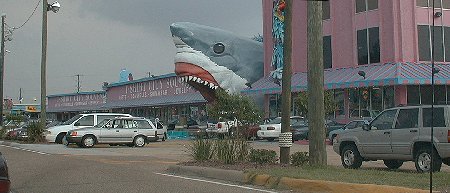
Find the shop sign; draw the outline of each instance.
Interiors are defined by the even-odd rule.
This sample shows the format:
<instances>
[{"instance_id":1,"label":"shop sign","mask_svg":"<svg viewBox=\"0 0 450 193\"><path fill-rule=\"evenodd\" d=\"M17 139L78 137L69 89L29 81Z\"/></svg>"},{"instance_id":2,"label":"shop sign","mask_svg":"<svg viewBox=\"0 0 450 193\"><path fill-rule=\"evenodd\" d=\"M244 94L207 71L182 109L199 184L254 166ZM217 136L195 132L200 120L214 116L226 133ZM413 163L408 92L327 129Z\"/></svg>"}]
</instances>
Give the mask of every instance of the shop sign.
<instances>
[{"instance_id":1,"label":"shop sign","mask_svg":"<svg viewBox=\"0 0 450 193\"><path fill-rule=\"evenodd\" d=\"M83 95L78 95L64 96L52 98L49 98L48 103L49 107L58 108L65 107L69 107L90 106L94 106L102 104L105 102L105 94L85 94Z\"/></svg>"},{"instance_id":2,"label":"shop sign","mask_svg":"<svg viewBox=\"0 0 450 193\"><path fill-rule=\"evenodd\" d=\"M26 111L29 112L38 112L38 111L36 106L26 106Z\"/></svg>"},{"instance_id":3,"label":"shop sign","mask_svg":"<svg viewBox=\"0 0 450 193\"><path fill-rule=\"evenodd\" d=\"M108 100L119 100L121 101L126 100L130 100L144 98L148 98L166 96L171 96L197 92L196 90L186 83L182 81L180 77L170 77L170 78L154 80L145 82L141 82L129 84L108 90Z\"/></svg>"}]
</instances>

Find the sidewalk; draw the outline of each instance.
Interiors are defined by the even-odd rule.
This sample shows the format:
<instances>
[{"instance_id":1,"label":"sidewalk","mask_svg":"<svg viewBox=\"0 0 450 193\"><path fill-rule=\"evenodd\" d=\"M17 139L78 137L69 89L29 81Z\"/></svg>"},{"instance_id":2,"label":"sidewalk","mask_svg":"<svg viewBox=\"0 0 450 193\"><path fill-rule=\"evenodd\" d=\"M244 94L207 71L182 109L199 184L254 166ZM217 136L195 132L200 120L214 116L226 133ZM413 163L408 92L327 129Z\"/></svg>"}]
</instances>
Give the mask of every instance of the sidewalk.
<instances>
[{"instance_id":1,"label":"sidewalk","mask_svg":"<svg viewBox=\"0 0 450 193\"><path fill-rule=\"evenodd\" d=\"M381 192L386 193L425 193L430 191L428 190L423 190L400 187L393 186L366 184L356 184L339 182L312 180L298 179L283 177L280 178L267 175L253 175L242 171L228 170L213 168L190 166L171 165L167 170L168 173L189 176L193 176L209 178L228 181L237 183L250 184L268 187L266 188L284 189L291 190L295 192L309 192L332 193L377 193Z\"/></svg>"}]
</instances>

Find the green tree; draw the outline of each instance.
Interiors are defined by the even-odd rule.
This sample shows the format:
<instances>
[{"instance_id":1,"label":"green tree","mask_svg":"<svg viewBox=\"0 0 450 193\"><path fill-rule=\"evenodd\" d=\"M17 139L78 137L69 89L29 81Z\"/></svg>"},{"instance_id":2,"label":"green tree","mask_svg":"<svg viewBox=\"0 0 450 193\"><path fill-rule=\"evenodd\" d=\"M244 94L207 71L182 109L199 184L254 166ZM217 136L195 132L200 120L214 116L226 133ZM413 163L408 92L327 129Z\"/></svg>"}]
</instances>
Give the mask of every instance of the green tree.
<instances>
[{"instance_id":1,"label":"green tree","mask_svg":"<svg viewBox=\"0 0 450 193\"><path fill-rule=\"evenodd\" d=\"M295 100L295 107L300 114L305 117L307 117L308 111L308 95L306 91L304 92L299 92L297 96L294 100ZM324 106L325 114L329 114L333 113L336 109L337 108L336 104L334 100L333 91L331 90L326 90L324 93Z\"/></svg>"},{"instance_id":2,"label":"green tree","mask_svg":"<svg viewBox=\"0 0 450 193\"><path fill-rule=\"evenodd\" d=\"M261 113L259 109L258 109L256 105L250 97L237 94L229 94L222 90L217 90L216 93L217 99L212 103L208 105L207 109L209 117L217 119L222 118L230 120L234 120L235 118L240 122L241 126L246 127L253 124L257 124L261 119Z\"/></svg>"}]
</instances>

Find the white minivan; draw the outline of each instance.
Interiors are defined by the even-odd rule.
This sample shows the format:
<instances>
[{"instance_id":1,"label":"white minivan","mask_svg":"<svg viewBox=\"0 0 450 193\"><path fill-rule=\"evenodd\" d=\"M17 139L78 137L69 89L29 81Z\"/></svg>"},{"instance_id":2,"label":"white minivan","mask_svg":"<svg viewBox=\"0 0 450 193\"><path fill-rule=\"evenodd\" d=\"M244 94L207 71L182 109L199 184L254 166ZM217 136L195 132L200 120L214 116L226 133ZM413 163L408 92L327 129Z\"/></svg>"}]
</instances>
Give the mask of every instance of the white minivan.
<instances>
[{"instance_id":1,"label":"white minivan","mask_svg":"<svg viewBox=\"0 0 450 193\"><path fill-rule=\"evenodd\" d=\"M48 128L46 132L44 132L45 136L45 139L49 142L62 143L62 138L66 135L67 131L72 130L88 127L92 127L97 124L106 119L112 119L116 117L131 117L133 116L128 114L112 113L92 113L88 114L81 114L77 115L66 121L60 125Z\"/></svg>"}]
</instances>

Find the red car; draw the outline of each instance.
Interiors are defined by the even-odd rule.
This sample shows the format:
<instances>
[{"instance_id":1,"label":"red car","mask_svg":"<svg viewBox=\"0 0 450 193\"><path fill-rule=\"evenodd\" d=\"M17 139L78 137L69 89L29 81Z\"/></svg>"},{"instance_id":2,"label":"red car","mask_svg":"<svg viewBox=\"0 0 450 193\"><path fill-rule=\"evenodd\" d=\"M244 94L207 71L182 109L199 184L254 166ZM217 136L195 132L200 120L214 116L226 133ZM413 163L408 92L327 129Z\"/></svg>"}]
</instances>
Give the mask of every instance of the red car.
<instances>
[{"instance_id":1,"label":"red car","mask_svg":"<svg viewBox=\"0 0 450 193\"><path fill-rule=\"evenodd\" d=\"M10 191L10 182L8 170L7 164L5 159L1 153L0 151L0 193L9 193Z\"/></svg>"}]
</instances>

